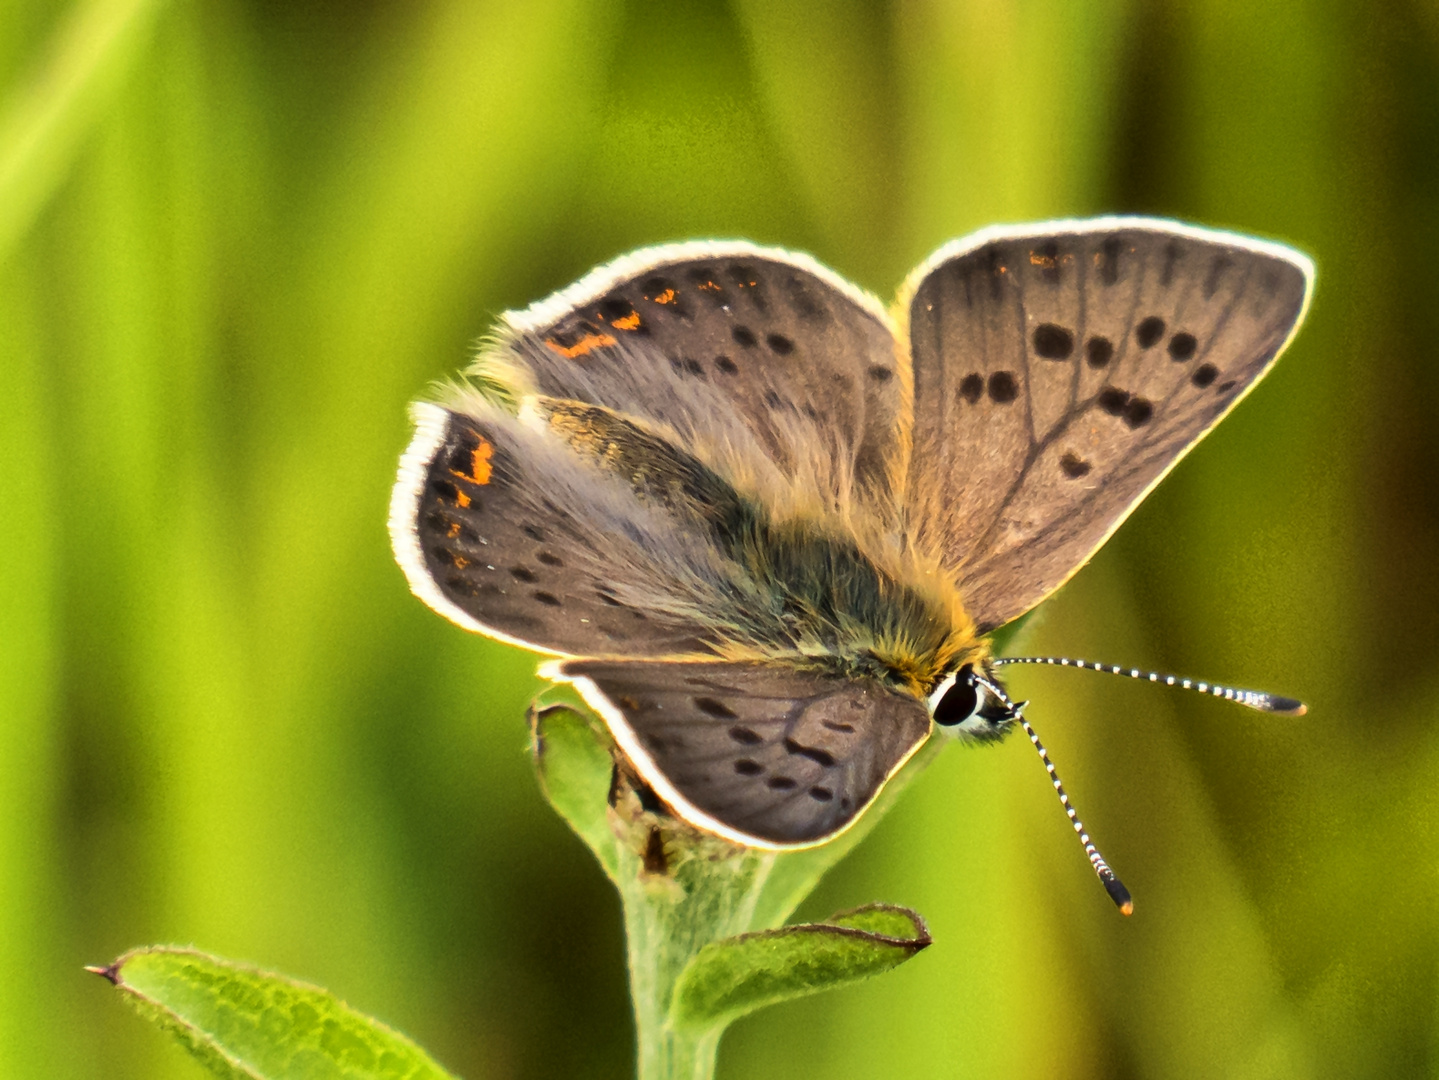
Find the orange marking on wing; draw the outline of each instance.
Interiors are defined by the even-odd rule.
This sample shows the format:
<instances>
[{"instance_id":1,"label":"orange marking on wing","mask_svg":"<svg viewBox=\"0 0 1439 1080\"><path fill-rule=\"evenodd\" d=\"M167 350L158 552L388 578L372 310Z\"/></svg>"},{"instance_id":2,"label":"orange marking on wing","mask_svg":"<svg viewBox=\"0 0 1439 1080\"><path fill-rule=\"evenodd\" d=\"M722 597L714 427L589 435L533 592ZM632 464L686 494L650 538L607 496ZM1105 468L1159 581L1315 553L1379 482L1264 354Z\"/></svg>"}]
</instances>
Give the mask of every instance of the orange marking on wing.
<instances>
[{"instance_id":1,"label":"orange marking on wing","mask_svg":"<svg viewBox=\"0 0 1439 1080\"><path fill-rule=\"evenodd\" d=\"M675 289L670 288L665 290L653 298L653 302L660 304L668 304L674 302L676 295Z\"/></svg>"},{"instance_id":2,"label":"orange marking on wing","mask_svg":"<svg viewBox=\"0 0 1439 1080\"><path fill-rule=\"evenodd\" d=\"M457 489L456 504L461 508L468 508L471 504L471 499L466 493Z\"/></svg>"},{"instance_id":3,"label":"orange marking on wing","mask_svg":"<svg viewBox=\"0 0 1439 1080\"><path fill-rule=\"evenodd\" d=\"M573 346L566 347L553 340L546 340L546 345L554 351L567 358L574 359L584 355L596 348L615 344L616 340L613 336L602 333L596 333L587 335Z\"/></svg>"},{"instance_id":4,"label":"orange marking on wing","mask_svg":"<svg viewBox=\"0 0 1439 1080\"><path fill-rule=\"evenodd\" d=\"M721 291L721 286L712 280L706 280L705 282L698 284L698 288L707 291Z\"/></svg>"},{"instance_id":5,"label":"orange marking on wing","mask_svg":"<svg viewBox=\"0 0 1439 1080\"><path fill-rule=\"evenodd\" d=\"M469 565L469 560L462 556L451 552L452 564L459 569L463 569Z\"/></svg>"},{"instance_id":6,"label":"orange marking on wing","mask_svg":"<svg viewBox=\"0 0 1439 1080\"><path fill-rule=\"evenodd\" d=\"M612 321L611 325L617 328L628 330L637 330L641 325L641 317L637 311L632 311L630 315Z\"/></svg>"},{"instance_id":7,"label":"orange marking on wing","mask_svg":"<svg viewBox=\"0 0 1439 1080\"><path fill-rule=\"evenodd\" d=\"M493 455L493 448L489 442L481 439L478 446L471 452L471 471L473 481L479 485L485 485L490 482L492 471L491 459Z\"/></svg>"},{"instance_id":8,"label":"orange marking on wing","mask_svg":"<svg viewBox=\"0 0 1439 1080\"><path fill-rule=\"evenodd\" d=\"M490 460L493 454L493 447L485 440L479 438L478 445L470 452L471 471L467 473L453 469L449 470L452 475L458 478L477 485L485 485L489 483L492 475L492 468ZM470 499L462 491L457 494L460 500L459 505L464 506L470 505Z\"/></svg>"},{"instance_id":9,"label":"orange marking on wing","mask_svg":"<svg viewBox=\"0 0 1439 1080\"><path fill-rule=\"evenodd\" d=\"M1060 267L1072 264L1074 256L1070 253L1055 255L1049 255L1039 251L1030 251L1029 258L1031 265L1051 270Z\"/></svg>"}]
</instances>

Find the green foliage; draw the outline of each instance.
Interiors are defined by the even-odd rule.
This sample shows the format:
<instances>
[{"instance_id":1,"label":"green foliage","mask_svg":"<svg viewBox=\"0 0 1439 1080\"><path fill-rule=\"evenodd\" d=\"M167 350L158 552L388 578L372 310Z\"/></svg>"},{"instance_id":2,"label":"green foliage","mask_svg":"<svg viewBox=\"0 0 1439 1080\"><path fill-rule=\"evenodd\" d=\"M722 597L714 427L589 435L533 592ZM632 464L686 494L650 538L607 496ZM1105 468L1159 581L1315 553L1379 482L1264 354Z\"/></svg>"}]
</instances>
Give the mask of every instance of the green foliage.
<instances>
[{"instance_id":1,"label":"green foliage","mask_svg":"<svg viewBox=\"0 0 1439 1080\"><path fill-rule=\"evenodd\" d=\"M606 800L612 784L613 761L602 725L587 714L561 704L537 705L531 707L529 716L532 734L532 752L541 785L552 806L590 848L611 880L617 880L618 866L617 841L605 814Z\"/></svg>"},{"instance_id":2,"label":"green foliage","mask_svg":"<svg viewBox=\"0 0 1439 1080\"><path fill-rule=\"evenodd\" d=\"M188 949L155 947L129 952L104 969L90 969L110 980L138 1012L170 1034L218 1076L236 1080L453 1080L409 1039L352 1009L324 990Z\"/></svg>"},{"instance_id":3,"label":"green foliage","mask_svg":"<svg viewBox=\"0 0 1439 1080\"><path fill-rule=\"evenodd\" d=\"M742 935L708 944L691 960L676 985L670 1011L671 1023L677 1027L719 1028L756 1009L870 977L903 963L931 943L927 927L917 913L895 906L873 905L833 916L826 924L808 924Z\"/></svg>"},{"instance_id":4,"label":"green foliage","mask_svg":"<svg viewBox=\"0 0 1439 1080\"><path fill-rule=\"evenodd\" d=\"M618 888L624 908L631 989L638 1031L640 1080L704 1077L712 1072L718 1039L729 1022L760 1007L863 979L900 964L930 943L928 931L919 915L898 907L876 905L835 916L828 924L777 928L832 864L859 842L933 753L933 746L896 777L858 825L838 841L800 852L780 854L742 849L695 831L668 816L649 811L624 771L615 769L610 736L596 717L569 704L550 704L531 709L532 749L540 782L552 805L592 850Z\"/></svg>"}]
</instances>

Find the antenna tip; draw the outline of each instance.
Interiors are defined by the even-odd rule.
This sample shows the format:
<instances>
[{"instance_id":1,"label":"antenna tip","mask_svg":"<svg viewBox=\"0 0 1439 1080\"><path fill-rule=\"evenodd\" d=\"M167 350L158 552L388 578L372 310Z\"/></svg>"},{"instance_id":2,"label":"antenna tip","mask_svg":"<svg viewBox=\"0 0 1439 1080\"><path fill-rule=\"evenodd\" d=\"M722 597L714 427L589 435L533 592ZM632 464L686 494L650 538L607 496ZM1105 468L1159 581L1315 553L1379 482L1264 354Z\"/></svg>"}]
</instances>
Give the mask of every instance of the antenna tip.
<instances>
[{"instance_id":1,"label":"antenna tip","mask_svg":"<svg viewBox=\"0 0 1439 1080\"><path fill-rule=\"evenodd\" d=\"M1307 714L1307 706L1300 700L1276 696L1270 696L1268 711L1295 716L1301 716Z\"/></svg>"},{"instance_id":2,"label":"antenna tip","mask_svg":"<svg viewBox=\"0 0 1439 1080\"><path fill-rule=\"evenodd\" d=\"M1131 895L1121 881L1111 873L1108 877L1102 877L1102 881L1109 895L1124 916L1128 916L1132 914L1134 907Z\"/></svg>"}]
</instances>

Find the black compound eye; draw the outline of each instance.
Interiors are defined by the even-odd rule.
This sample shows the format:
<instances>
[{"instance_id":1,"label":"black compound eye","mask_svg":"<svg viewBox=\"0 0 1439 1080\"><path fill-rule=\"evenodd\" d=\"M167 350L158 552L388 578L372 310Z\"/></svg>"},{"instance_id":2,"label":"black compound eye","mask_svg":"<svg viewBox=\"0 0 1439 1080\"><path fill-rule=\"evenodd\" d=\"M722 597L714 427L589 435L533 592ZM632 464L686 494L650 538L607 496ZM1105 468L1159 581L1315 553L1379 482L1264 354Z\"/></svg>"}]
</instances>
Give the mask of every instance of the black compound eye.
<instances>
[{"instance_id":1,"label":"black compound eye","mask_svg":"<svg viewBox=\"0 0 1439 1080\"><path fill-rule=\"evenodd\" d=\"M933 708L933 719L939 725L948 727L960 724L974 717L980 710L984 701L984 692L972 677L972 672L967 667L960 671L951 685L939 698Z\"/></svg>"}]
</instances>

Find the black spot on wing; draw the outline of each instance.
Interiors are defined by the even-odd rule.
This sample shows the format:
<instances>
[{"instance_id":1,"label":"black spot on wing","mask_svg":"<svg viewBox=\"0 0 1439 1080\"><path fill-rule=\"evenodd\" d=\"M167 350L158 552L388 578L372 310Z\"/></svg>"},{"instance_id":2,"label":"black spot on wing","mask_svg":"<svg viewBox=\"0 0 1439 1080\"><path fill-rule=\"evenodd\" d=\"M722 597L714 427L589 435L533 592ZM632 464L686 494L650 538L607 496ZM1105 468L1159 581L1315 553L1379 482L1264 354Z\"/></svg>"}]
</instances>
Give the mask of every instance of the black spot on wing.
<instances>
[{"instance_id":1,"label":"black spot on wing","mask_svg":"<svg viewBox=\"0 0 1439 1080\"><path fill-rule=\"evenodd\" d=\"M1135 334L1137 342L1142 349L1152 348L1163 337L1166 327L1165 320L1158 316L1149 316L1142 320L1136 328Z\"/></svg>"},{"instance_id":2,"label":"black spot on wing","mask_svg":"<svg viewBox=\"0 0 1439 1080\"><path fill-rule=\"evenodd\" d=\"M1072 354L1074 346L1074 336L1070 330L1053 323L1044 323L1035 328L1032 338L1035 353L1042 358L1056 360L1065 360Z\"/></svg>"},{"instance_id":3,"label":"black spot on wing","mask_svg":"<svg viewBox=\"0 0 1439 1080\"><path fill-rule=\"evenodd\" d=\"M1114 352L1114 346L1108 338L1101 336L1091 336L1086 343L1086 352L1088 365L1092 368L1101 368L1106 366L1112 359Z\"/></svg>"},{"instance_id":4,"label":"black spot on wing","mask_svg":"<svg viewBox=\"0 0 1439 1080\"><path fill-rule=\"evenodd\" d=\"M988 381L988 390L991 400L1001 404L1013 402L1018 394L1018 386L1013 373L1006 371L1000 371L992 374Z\"/></svg>"},{"instance_id":5,"label":"black spot on wing","mask_svg":"<svg viewBox=\"0 0 1439 1080\"><path fill-rule=\"evenodd\" d=\"M1177 362L1186 362L1194 356L1197 348L1197 340L1191 333L1181 332L1172 336L1168 345L1168 351L1171 357Z\"/></svg>"},{"instance_id":6,"label":"black spot on wing","mask_svg":"<svg viewBox=\"0 0 1439 1080\"><path fill-rule=\"evenodd\" d=\"M707 714L718 718L729 719L736 718L737 714L721 701L711 697L694 697L693 702L696 707Z\"/></svg>"},{"instance_id":7,"label":"black spot on wing","mask_svg":"<svg viewBox=\"0 0 1439 1080\"><path fill-rule=\"evenodd\" d=\"M1126 424L1131 428L1138 428L1148 423L1152 418L1154 410L1152 403L1143 397L1133 395L1126 404L1123 411L1123 416Z\"/></svg>"},{"instance_id":8,"label":"black spot on wing","mask_svg":"<svg viewBox=\"0 0 1439 1080\"><path fill-rule=\"evenodd\" d=\"M1113 386L1107 386L1101 390L1096 399L1097 403L1102 410L1112 416L1121 416L1131 396L1128 392Z\"/></svg>"},{"instance_id":9,"label":"black spot on wing","mask_svg":"<svg viewBox=\"0 0 1439 1080\"><path fill-rule=\"evenodd\" d=\"M835 759L832 754L821 748L802 745L794 739L786 737L784 741L785 750L792 755L803 756L826 768L834 767Z\"/></svg>"}]
</instances>

